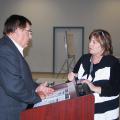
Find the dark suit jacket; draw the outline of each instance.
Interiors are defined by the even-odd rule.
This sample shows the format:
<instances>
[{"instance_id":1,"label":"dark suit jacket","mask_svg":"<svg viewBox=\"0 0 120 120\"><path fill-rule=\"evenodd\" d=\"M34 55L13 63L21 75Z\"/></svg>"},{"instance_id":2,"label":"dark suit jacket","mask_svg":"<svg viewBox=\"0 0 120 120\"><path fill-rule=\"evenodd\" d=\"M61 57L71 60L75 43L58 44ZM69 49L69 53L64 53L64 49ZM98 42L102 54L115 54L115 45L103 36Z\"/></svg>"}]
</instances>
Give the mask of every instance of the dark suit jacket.
<instances>
[{"instance_id":1,"label":"dark suit jacket","mask_svg":"<svg viewBox=\"0 0 120 120\"><path fill-rule=\"evenodd\" d=\"M25 60L24 58L19 51L12 41L6 36L5 36L1 39L0 40L0 119L3 120L19 120L20 118L20 112L26 109L27 105L30 104L35 103L41 100L37 95L35 92L37 85L34 81L33 83L31 72L28 65Z\"/></svg>"}]
</instances>

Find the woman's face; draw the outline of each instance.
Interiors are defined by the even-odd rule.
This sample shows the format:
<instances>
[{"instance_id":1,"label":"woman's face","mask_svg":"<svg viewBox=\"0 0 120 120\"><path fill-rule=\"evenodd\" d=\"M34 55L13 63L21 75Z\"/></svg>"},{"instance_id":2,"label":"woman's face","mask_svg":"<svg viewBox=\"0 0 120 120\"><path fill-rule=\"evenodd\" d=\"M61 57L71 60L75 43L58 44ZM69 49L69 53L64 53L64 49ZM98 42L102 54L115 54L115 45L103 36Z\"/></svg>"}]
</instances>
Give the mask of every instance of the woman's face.
<instances>
[{"instance_id":1,"label":"woman's face","mask_svg":"<svg viewBox=\"0 0 120 120\"><path fill-rule=\"evenodd\" d=\"M93 55L102 55L103 51L104 51L100 44L94 36L92 36L90 41L89 42L89 53Z\"/></svg>"}]
</instances>

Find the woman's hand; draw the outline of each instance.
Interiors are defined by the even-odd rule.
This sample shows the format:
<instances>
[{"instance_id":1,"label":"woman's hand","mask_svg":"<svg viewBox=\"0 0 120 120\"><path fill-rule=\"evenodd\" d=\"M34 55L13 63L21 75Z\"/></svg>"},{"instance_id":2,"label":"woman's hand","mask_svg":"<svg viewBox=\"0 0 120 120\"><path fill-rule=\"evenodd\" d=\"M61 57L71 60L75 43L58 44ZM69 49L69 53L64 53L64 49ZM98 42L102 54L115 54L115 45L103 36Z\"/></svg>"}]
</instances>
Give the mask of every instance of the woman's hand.
<instances>
[{"instance_id":1,"label":"woman's hand","mask_svg":"<svg viewBox=\"0 0 120 120\"><path fill-rule=\"evenodd\" d=\"M87 80L82 80L81 83L85 83L89 86L90 90L99 94L101 94L101 87L97 86L96 86L88 80L86 79Z\"/></svg>"},{"instance_id":2,"label":"woman's hand","mask_svg":"<svg viewBox=\"0 0 120 120\"><path fill-rule=\"evenodd\" d=\"M72 72L69 73L68 74L68 80L71 81L75 79L73 78L77 76L78 75Z\"/></svg>"}]
</instances>

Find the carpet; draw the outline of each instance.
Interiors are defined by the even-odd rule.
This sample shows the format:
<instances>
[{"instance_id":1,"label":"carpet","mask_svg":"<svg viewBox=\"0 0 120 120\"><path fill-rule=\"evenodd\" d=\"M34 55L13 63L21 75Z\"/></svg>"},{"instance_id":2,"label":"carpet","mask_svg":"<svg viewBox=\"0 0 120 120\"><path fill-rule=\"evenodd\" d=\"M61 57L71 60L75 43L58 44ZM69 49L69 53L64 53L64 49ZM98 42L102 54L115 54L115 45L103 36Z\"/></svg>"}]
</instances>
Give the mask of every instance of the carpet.
<instances>
[{"instance_id":1,"label":"carpet","mask_svg":"<svg viewBox=\"0 0 120 120\"><path fill-rule=\"evenodd\" d=\"M36 80L35 79L36 83L40 84L38 83L44 83L46 80L49 84L50 83L54 82L55 86L56 84L65 83L66 80L67 82L67 79L59 78L40 78Z\"/></svg>"}]
</instances>

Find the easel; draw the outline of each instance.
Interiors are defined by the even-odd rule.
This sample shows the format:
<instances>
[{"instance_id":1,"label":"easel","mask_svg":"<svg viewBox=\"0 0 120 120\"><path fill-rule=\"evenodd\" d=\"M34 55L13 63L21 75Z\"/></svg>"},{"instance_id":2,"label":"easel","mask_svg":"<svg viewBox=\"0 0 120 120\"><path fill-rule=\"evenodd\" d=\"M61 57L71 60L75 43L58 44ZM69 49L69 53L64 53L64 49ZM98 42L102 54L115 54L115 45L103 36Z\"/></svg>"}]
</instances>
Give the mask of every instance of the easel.
<instances>
[{"instance_id":1,"label":"easel","mask_svg":"<svg viewBox=\"0 0 120 120\"><path fill-rule=\"evenodd\" d=\"M65 30L65 35L64 40L65 50L66 58L60 70L57 75L57 79L62 72L67 73L69 73L72 68L73 70L74 65L75 67L75 61L76 63L75 58L75 50L74 46L73 37L74 37L72 32L66 31Z\"/></svg>"}]
</instances>

